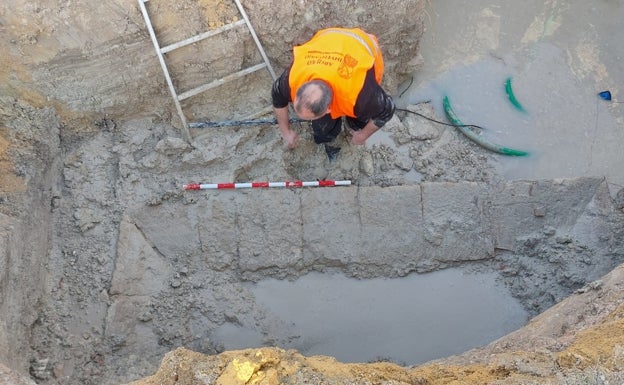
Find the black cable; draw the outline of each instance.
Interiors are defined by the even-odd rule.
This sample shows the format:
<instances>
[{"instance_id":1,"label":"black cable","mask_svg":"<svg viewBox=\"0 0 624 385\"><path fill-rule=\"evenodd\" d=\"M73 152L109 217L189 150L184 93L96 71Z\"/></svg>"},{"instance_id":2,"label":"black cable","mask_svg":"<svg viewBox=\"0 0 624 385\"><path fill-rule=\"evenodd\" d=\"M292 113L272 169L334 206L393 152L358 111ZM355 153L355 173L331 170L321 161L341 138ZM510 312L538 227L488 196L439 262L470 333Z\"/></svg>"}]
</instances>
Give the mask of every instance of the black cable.
<instances>
[{"instance_id":1,"label":"black cable","mask_svg":"<svg viewBox=\"0 0 624 385\"><path fill-rule=\"evenodd\" d=\"M214 127L235 126L252 125L271 124L276 124L277 120L269 118L270 119L251 119L247 120L212 122L208 121L204 122L195 122L189 123L189 128L201 128ZM430 121L443 125L455 127L464 127L475 128L483 130L483 127L476 125L465 124L459 125L443 122L429 117L412 110L396 108L395 111L409 112ZM299 122L303 122L307 120L297 119L299 118L289 118L290 123ZM429 103L430 101L418 103L415 105Z\"/></svg>"},{"instance_id":2,"label":"black cable","mask_svg":"<svg viewBox=\"0 0 624 385\"><path fill-rule=\"evenodd\" d=\"M189 128L199 128L216 127L237 126L252 125L273 124L277 124L276 119L272 118L266 119L259 119L237 120L214 122L207 121L201 122L193 122L189 123ZM302 122L306 120L295 118L290 118L288 121L292 123L297 122Z\"/></svg>"},{"instance_id":3,"label":"black cable","mask_svg":"<svg viewBox=\"0 0 624 385\"><path fill-rule=\"evenodd\" d=\"M409 89L413 83L414 79L414 76L411 76L410 82L408 86L403 90L399 96L399 98L403 96L404 93L408 90L409 90Z\"/></svg>"},{"instance_id":4,"label":"black cable","mask_svg":"<svg viewBox=\"0 0 624 385\"><path fill-rule=\"evenodd\" d=\"M476 125L466 124L459 125L450 123L443 122L426 116L417 112L406 109L404 109L396 108L396 111L408 112L414 114L423 118L430 121L443 125L455 127L463 127L476 128L482 130L484 130L484 128L480 126ZM429 103L427 102L421 102L424 103Z\"/></svg>"}]
</instances>

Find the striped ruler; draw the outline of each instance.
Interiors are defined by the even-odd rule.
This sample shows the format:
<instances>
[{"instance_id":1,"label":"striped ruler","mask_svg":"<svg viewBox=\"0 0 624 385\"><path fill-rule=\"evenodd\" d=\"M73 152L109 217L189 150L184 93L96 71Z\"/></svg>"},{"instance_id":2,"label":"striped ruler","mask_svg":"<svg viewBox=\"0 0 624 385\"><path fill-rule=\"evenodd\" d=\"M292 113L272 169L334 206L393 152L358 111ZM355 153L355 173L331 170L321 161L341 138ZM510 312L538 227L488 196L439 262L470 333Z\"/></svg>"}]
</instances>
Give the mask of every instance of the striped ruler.
<instances>
[{"instance_id":1,"label":"striped ruler","mask_svg":"<svg viewBox=\"0 0 624 385\"><path fill-rule=\"evenodd\" d=\"M291 187L321 187L344 186L352 185L350 180L340 180L336 181L332 180L321 180L319 181L295 181L273 182L260 182L238 183L204 183L186 184L182 186L186 190L218 189L230 189L253 188Z\"/></svg>"}]
</instances>

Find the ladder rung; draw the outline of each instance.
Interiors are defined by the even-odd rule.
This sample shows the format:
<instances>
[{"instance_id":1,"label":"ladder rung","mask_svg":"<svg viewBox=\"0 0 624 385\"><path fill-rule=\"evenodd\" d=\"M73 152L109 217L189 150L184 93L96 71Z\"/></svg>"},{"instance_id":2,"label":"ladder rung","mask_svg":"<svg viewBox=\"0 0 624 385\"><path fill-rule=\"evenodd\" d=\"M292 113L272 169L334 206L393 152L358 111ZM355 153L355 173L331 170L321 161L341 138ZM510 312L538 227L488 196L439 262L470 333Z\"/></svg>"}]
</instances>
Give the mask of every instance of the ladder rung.
<instances>
[{"instance_id":1,"label":"ladder rung","mask_svg":"<svg viewBox=\"0 0 624 385\"><path fill-rule=\"evenodd\" d=\"M161 53L166 53L171 51L202 40L218 34L236 27L240 25L245 24L245 20L241 19L241 20L225 25L214 30L208 31L167 46L161 48Z\"/></svg>"},{"instance_id":2,"label":"ladder rung","mask_svg":"<svg viewBox=\"0 0 624 385\"><path fill-rule=\"evenodd\" d=\"M188 98L208 90L219 86L227 82L246 75L259 70L266 67L266 63L261 63L254 66L245 69L203 85L199 86L195 88L178 95L178 100L181 101Z\"/></svg>"}]
</instances>

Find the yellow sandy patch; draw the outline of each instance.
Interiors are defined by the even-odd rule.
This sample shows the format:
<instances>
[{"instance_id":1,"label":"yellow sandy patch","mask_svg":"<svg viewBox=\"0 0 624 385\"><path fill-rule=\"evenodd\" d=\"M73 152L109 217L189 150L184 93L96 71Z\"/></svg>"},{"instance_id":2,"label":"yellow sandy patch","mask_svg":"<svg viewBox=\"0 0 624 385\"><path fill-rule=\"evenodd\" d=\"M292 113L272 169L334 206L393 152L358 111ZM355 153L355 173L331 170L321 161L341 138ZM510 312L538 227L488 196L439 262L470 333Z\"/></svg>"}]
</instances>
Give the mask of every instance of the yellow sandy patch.
<instances>
[{"instance_id":1,"label":"yellow sandy patch","mask_svg":"<svg viewBox=\"0 0 624 385\"><path fill-rule=\"evenodd\" d=\"M7 154L7 151L9 147L9 142L0 134L0 193L7 193L24 192L26 189L26 184L22 177L15 176L13 165Z\"/></svg>"}]
</instances>

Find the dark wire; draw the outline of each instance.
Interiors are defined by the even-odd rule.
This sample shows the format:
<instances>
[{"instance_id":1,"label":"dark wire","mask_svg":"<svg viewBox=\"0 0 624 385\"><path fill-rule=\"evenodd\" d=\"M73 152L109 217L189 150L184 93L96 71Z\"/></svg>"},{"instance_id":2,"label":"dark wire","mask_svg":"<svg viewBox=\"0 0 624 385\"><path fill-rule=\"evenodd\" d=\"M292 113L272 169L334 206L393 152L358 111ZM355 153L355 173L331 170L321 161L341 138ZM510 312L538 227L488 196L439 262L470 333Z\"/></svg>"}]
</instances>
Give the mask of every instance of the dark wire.
<instances>
[{"instance_id":1,"label":"dark wire","mask_svg":"<svg viewBox=\"0 0 624 385\"><path fill-rule=\"evenodd\" d=\"M448 123L437 120L424 115L417 112L406 109L404 109L396 108L396 111L408 112L414 114L423 118L430 121L443 125L455 127L463 127L476 128L482 130L484 130L484 128L480 126L476 125L466 124L460 124L462 125Z\"/></svg>"},{"instance_id":2,"label":"dark wire","mask_svg":"<svg viewBox=\"0 0 624 385\"><path fill-rule=\"evenodd\" d=\"M189 123L189 128L223 127L226 126L240 126L247 125L270 124L275 124L278 122L274 119L254 119L233 121L211 122L195 122ZM443 122L429 117L412 110L396 108L395 110L414 114L430 121L443 125L455 127L464 127L475 128L483 130L483 127L476 125L464 124L460 125ZM292 118L289 120L291 123L295 122L300 123L306 121L298 118ZM415 105L429 103L430 101L418 103Z\"/></svg>"},{"instance_id":3,"label":"dark wire","mask_svg":"<svg viewBox=\"0 0 624 385\"><path fill-rule=\"evenodd\" d=\"M399 98L403 96L403 95L412 85L414 80L414 76L411 76L410 82L408 86L403 90L399 96Z\"/></svg>"},{"instance_id":4,"label":"dark wire","mask_svg":"<svg viewBox=\"0 0 624 385\"><path fill-rule=\"evenodd\" d=\"M397 108L396 110L406 112L412 113L430 121L440 124L448 126L457 127L464 127L475 128L483 130L483 127L475 125L468 125L464 124L460 125L447 123L439 121L421 114L410 110ZM411 75L410 82L407 87L403 90L399 96L399 98L403 96L407 90L409 90L412 85L415 77ZM418 103L416 105L425 103L429 103L430 101Z\"/></svg>"}]
</instances>

